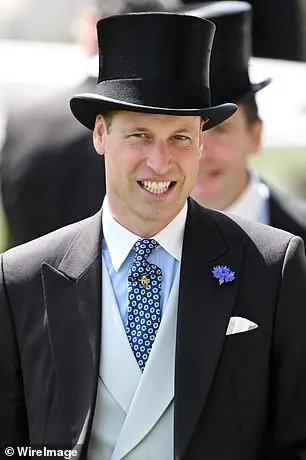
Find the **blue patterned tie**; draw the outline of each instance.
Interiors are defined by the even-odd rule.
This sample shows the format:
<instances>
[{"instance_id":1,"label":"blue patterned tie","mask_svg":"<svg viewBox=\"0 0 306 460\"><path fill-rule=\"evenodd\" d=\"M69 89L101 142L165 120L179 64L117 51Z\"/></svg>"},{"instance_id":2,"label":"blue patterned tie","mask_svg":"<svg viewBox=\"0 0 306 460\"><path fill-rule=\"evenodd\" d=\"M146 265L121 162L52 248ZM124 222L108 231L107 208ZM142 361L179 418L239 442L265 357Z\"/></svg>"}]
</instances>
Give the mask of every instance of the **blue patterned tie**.
<instances>
[{"instance_id":1,"label":"blue patterned tie","mask_svg":"<svg viewBox=\"0 0 306 460\"><path fill-rule=\"evenodd\" d=\"M126 329L127 336L141 371L143 372L155 339L161 319L161 309L160 305L162 274L161 269L155 265L148 262L149 255L157 248L158 244L154 239L140 239L135 243L134 248L136 252L136 256L128 274L128 317Z\"/></svg>"}]
</instances>

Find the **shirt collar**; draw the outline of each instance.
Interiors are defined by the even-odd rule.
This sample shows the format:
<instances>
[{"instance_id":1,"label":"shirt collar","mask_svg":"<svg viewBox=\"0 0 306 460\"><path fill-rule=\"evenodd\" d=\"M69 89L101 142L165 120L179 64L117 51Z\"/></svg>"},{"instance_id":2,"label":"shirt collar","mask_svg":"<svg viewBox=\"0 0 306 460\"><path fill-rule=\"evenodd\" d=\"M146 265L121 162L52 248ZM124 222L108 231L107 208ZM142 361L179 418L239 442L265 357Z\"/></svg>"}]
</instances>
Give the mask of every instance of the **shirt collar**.
<instances>
[{"instance_id":1,"label":"shirt collar","mask_svg":"<svg viewBox=\"0 0 306 460\"><path fill-rule=\"evenodd\" d=\"M118 223L113 217L110 210L107 196L105 196L102 209L102 222L104 239L107 245L114 269L118 271L136 242L141 237L131 232ZM154 237L160 246L174 258L180 261L181 259L183 239L187 212L187 200L185 205L176 217L165 227L158 233Z\"/></svg>"},{"instance_id":2,"label":"shirt collar","mask_svg":"<svg viewBox=\"0 0 306 460\"><path fill-rule=\"evenodd\" d=\"M250 177L249 182L247 186L238 199L229 207L224 211L227 213L231 213L240 217L253 221L257 221L262 212L263 207L265 206L266 202L269 197L269 190L267 186L262 182L258 178L253 172L250 172Z\"/></svg>"}]
</instances>

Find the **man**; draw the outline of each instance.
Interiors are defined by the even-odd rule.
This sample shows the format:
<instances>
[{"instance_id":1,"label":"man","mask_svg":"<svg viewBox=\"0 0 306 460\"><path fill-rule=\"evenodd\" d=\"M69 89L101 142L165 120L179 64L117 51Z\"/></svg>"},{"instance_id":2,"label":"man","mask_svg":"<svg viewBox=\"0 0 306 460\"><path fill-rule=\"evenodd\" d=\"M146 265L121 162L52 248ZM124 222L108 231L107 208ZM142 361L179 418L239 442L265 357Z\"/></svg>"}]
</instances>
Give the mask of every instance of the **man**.
<instances>
[{"instance_id":1,"label":"man","mask_svg":"<svg viewBox=\"0 0 306 460\"><path fill-rule=\"evenodd\" d=\"M98 85L95 93L77 95L70 101L72 112L81 123L93 130L95 148L105 159L107 193L101 213L9 251L1 257L0 301L0 445L77 446L79 458L114 460L195 460L207 458L213 460L306 459L306 368L305 361L306 335L306 265L302 240L290 234L243 220L234 221L224 214L203 208L188 197L196 180L202 148L201 129L207 130L226 120L236 109L231 103L212 107L209 102L209 58L214 28L212 23L196 17L164 13L116 15L98 22L98 38L101 51Z\"/></svg>"},{"instance_id":2,"label":"man","mask_svg":"<svg viewBox=\"0 0 306 460\"><path fill-rule=\"evenodd\" d=\"M112 2L98 1L91 7L84 8L76 23L76 39L88 57L88 77L75 88L71 88L50 101L13 114L9 119L6 142L3 150L1 168L1 181L3 204L11 235L12 245L20 244L41 236L54 230L92 215L100 208L105 194L104 163L94 152L91 132L73 120L68 109L68 102L72 94L94 90L97 78L96 71L96 62L98 49L96 39L96 22L103 15L109 15L111 11L117 12L120 7L124 12L143 11L160 11L165 8L159 1L153 0L123 2L118 6Z\"/></svg>"},{"instance_id":3,"label":"man","mask_svg":"<svg viewBox=\"0 0 306 460\"><path fill-rule=\"evenodd\" d=\"M255 176L251 171L249 165L249 156L260 151L263 123L259 115L255 95L269 83L269 79L259 83L250 83L248 68L251 55L251 6L245 2L228 2L224 1L200 6L190 12L204 18L207 17L215 23L217 27L211 61L211 76L212 98L214 103L230 100L238 104L238 111L224 123L203 134L204 150L200 161L199 176L192 195L202 205L229 212L239 216L285 230L302 237L306 242L306 204L300 200L281 193Z\"/></svg>"}]
</instances>

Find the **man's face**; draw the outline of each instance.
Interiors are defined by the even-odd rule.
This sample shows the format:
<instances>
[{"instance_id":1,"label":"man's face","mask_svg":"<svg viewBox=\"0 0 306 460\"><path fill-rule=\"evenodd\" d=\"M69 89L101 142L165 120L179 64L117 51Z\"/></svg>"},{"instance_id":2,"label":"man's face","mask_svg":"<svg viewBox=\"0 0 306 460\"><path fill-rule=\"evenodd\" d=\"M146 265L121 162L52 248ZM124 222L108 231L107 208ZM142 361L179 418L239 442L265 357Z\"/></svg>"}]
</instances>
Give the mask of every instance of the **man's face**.
<instances>
[{"instance_id":1,"label":"man's face","mask_svg":"<svg viewBox=\"0 0 306 460\"><path fill-rule=\"evenodd\" d=\"M193 198L203 205L221 210L225 209L235 202L245 188L248 182L247 162L248 158L248 154L257 152L260 147L262 123L259 119L250 126L247 122L244 106L239 106L237 112L227 120L221 124L209 130L202 133L203 149L203 153L200 161L198 178L192 193Z\"/></svg>"},{"instance_id":2,"label":"man's face","mask_svg":"<svg viewBox=\"0 0 306 460\"><path fill-rule=\"evenodd\" d=\"M201 118L192 116L176 116L120 111L116 113L108 130L102 116L97 117L94 133L94 142L97 152L105 155L106 187L110 208L114 218L122 225L140 236L152 236L166 226L181 210L194 185L197 176L199 159L201 152Z\"/></svg>"}]
</instances>

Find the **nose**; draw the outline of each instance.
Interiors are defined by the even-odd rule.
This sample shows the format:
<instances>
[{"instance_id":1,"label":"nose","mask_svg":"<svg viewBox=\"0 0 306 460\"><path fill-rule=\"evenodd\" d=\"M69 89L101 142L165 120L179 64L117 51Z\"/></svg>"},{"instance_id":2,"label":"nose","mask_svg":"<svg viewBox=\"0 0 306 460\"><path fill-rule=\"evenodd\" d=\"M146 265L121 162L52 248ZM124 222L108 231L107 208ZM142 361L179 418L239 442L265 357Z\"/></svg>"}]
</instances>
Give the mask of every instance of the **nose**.
<instances>
[{"instance_id":1,"label":"nose","mask_svg":"<svg viewBox=\"0 0 306 460\"><path fill-rule=\"evenodd\" d=\"M147 156L147 164L157 175L162 175L168 172L171 165L171 153L169 147L166 142L162 141L158 141L153 144L150 149Z\"/></svg>"}]
</instances>

